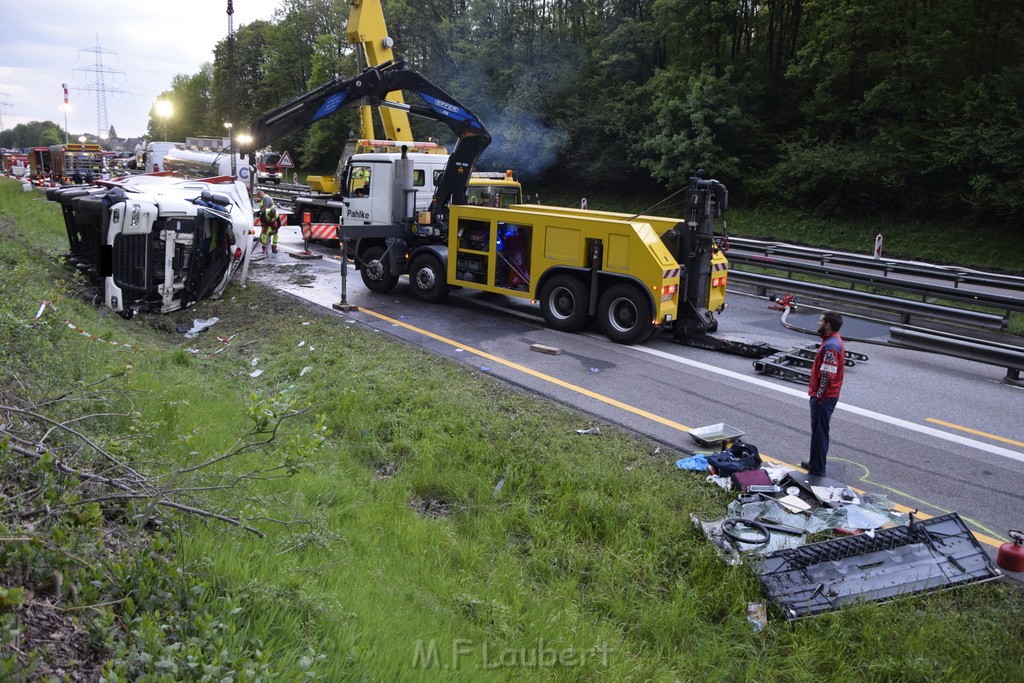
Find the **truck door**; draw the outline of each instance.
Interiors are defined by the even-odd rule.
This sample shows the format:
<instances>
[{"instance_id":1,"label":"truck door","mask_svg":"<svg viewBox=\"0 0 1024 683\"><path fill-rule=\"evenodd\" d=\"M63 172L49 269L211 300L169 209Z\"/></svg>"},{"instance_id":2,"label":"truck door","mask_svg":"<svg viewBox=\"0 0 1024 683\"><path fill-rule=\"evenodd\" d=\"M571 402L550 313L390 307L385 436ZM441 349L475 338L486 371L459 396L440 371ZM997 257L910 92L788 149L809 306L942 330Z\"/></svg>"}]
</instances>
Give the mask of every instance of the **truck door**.
<instances>
[{"instance_id":1,"label":"truck door","mask_svg":"<svg viewBox=\"0 0 1024 683\"><path fill-rule=\"evenodd\" d=\"M346 205L344 217L344 222L348 224L368 224L373 222L375 203L371 194L376 190L378 195L384 187L383 177L374 178L374 164L364 162L351 164L346 170L344 181L344 194L346 198Z\"/></svg>"}]
</instances>

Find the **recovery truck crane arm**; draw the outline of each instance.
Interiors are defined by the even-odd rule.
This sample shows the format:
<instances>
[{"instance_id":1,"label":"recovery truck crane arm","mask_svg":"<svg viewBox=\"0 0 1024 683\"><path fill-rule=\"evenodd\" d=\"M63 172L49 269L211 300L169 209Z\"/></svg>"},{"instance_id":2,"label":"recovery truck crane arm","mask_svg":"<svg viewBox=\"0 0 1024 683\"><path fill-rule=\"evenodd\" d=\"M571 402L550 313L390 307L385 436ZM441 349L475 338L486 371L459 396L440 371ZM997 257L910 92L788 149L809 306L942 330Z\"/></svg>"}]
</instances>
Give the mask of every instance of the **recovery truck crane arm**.
<instances>
[{"instance_id":1,"label":"recovery truck crane arm","mask_svg":"<svg viewBox=\"0 0 1024 683\"><path fill-rule=\"evenodd\" d=\"M303 129L345 107L367 98L379 106L399 108L411 114L443 123L457 135L458 141L437 184L431 207L436 214L444 214L449 204L465 204L466 190L474 164L492 139L481 121L475 114L421 74L406 67L405 61L400 60L367 69L350 79L337 78L276 108L259 117L253 125L251 142L242 150L243 154L263 147L286 135ZM396 103L385 99L388 93L404 90L415 93L424 101L423 105Z\"/></svg>"},{"instance_id":2,"label":"recovery truck crane arm","mask_svg":"<svg viewBox=\"0 0 1024 683\"><path fill-rule=\"evenodd\" d=\"M379 66L395 59L393 49L394 41L387 33L381 0L350 0L349 16L346 31L347 40L356 48L357 65L359 69L364 69L368 66ZM396 141L413 141L409 119L405 111L400 108L380 106L378 110L383 127L385 139ZM360 137L364 139L375 139L372 106L365 104L360 107ZM405 104L401 91L394 91L386 95L386 100L400 104Z\"/></svg>"}]
</instances>

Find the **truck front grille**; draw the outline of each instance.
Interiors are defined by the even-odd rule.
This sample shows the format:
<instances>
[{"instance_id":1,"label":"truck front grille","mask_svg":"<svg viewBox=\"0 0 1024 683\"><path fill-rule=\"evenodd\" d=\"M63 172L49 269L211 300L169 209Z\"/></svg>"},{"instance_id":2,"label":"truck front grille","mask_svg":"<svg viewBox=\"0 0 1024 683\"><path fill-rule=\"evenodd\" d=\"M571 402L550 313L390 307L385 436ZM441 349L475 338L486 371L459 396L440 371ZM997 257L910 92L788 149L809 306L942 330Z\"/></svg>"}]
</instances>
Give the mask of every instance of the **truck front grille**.
<instances>
[{"instance_id":1,"label":"truck front grille","mask_svg":"<svg viewBox=\"0 0 1024 683\"><path fill-rule=\"evenodd\" d=\"M156 291L157 282L151 282L152 273L151 236L147 234L139 235L119 235L115 237L112 258L112 274L115 282L120 288L138 292Z\"/></svg>"}]
</instances>

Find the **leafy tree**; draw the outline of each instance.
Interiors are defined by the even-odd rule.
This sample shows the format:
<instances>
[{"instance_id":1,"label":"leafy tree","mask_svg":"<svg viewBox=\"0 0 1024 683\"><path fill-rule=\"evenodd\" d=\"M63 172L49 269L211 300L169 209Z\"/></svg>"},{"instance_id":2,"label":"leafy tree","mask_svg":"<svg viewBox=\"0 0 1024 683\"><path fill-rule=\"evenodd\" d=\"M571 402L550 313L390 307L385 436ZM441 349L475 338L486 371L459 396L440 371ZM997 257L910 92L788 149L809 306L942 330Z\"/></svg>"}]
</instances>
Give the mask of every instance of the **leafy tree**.
<instances>
[{"instance_id":1,"label":"leafy tree","mask_svg":"<svg viewBox=\"0 0 1024 683\"><path fill-rule=\"evenodd\" d=\"M312 125L298 149L299 156L298 163L304 168L333 173L341 155L346 140L354 136L349 132L358 129L358 110L350 107ZM309 89L320 86L341 74L349 74L355 71L354 57L350 54L345 54L338 36L324 34L318 38L314 47L311 78L308 84Z\"/></svg>"},{"instance_id":2,"label":"leafy tree","mask_svg":"<svg viewBox=\"0 0 1024 683\"><path fill-rule=\"evenodd\" d=\"M58 145L65 142L66 137L58 127L54 126L47 126L42 129L39 135L39 145L42 146Z\"/></svg>"},{"instance_id":3,"label":"leafy tree","mask_svg":"<svg viewBox=\"0 0 1024 683\"><path fill-rule=\"evenodd\" d=\"M975 217L983 219L1008 218L1024 215L1024 101L1024 68L1018 68L968 84L959 115L948 120L939 137L941 141L937 156L949 166L943 169L951 187L960 192L958 197L968 206Z\"/></svg>"},{"instance_id":4,"label":"leafy tree","mask_svg":"<svg viewBox=\"0 0 1024 683\"><path fill-rule=\"evenodd\" d=\"M227 37L219 42L214 50L215 56L211 94L213 117L219 121L246 122L253 121L259 114L286 99L278 94L268 79L268 56L275 47L275 32L271 23L264 20L259 20L243 26L235 32L233 46L229 46Z\"/></svg>"},{"instance_id":5,"label":"leafy tree","mask_svg":"<svg viewBox=\"0 0 1024 683\"><path fill-rule=\"evenodd\" d=\"M785 144L785 156L769 178L770 184L784 190L797 205L833 207L837 204L833 183L840 183L850 201L837 202L850 210L871 210L918 215L956 210L982 187L986 193L1001 183L993 169L1015 167L994 158L993 153L1009 153L1012 160L1014 108L992 91L993 83L1013 81L1001 75L1007 66L1020 69L1022 9L1004 0L987 0L973 5L945 0L923 3L883 0L867 3L850 0L809 1L810 31L787 74L802 90L803 127ZM949 153L949 134L983 144L986 152ZM978 111L998 101L997 118L978 122ZM965 116L976 126L971 130L950 123L963 121ZM982 168L967 168L969 158Z\"/></svg>"},{"instance_id":6,"label":"leafy tree","mask_svg":"<svg viewBox=\"0 0 1024 683\"><path fill-rule=\"evenodd\" d=\"M160 94L157 99L171 102L174 112L165 120L156 115L156 104L152 110L147 135L152 139L160 139L182 141L187 137L220 137L224 135L224 130L221 122L215 120L211 114L210 105L211 100L212 64L206 63L200 72L191 76L179 74L172 79L171 89Z\"/></svg>"},{"instance_id":7,"label":"leafy tree","mask_svg":"<svg viewBox=\"0 0 1024 683\"><path fill-rule=\"evenodd\" d=\"M714 66L706 66L699 72L689 76L672 67L660 71L645 85L652 95L651 116L647 135L638 148L648 153L641 164L650 170L654 178L668 185L678 186L686 183L695 170L702 168L718 178L729 179L744 177L744 169L738 154L748 146L747 141L761 139L763 135L757 121L746 115L742 107L744 83L733 83L733 68L728 66L720 75L716 75Z\"/></svg>"},{"instance_id":8,"label":"leafy tree","mask_svg":"<svg viewBox=\"0 0 1024 683\"><path fill-rule=\"evenodd\" d=\"M397 54L479 114L493 134L493 143L480 161L481 168L515 168L523 178L574 187L618 188L623 177L677 186L699 167L729 184L735 202L783 202L797 209L917 216L953 214L1008 221L1024 216L1021 148L1024 54L1024 5L1012 0L699 0L385 0L384 11ZM275 15L239 28L232 46L233 70L228 67L228 42L220 41L206 82L198 75L174 82L166 95L175 99L177 134L220 133L222 121L232 119L240 131L258 115L337 75L350 76L357 68L345 32L348 13L345 0L283 0ZM304 167L331 171L356 120L353 107L275 144L296 151ZM448 129L429 121L413 120L414 136L448 138Z\"/></svg>"},{"instance_id":9,"label":"leafy tree","mask_svg":"<svg viewBox=\"0 0 1024 683\"><path fill-rule=\"evenodd\" d=\"M65 139L65 131L52 121L33 121L26 124L18 124L11 129L0 131L0 147L10 148L14 149L38 146L46 146L63 143Z\"/></svg>"}]
</instances>

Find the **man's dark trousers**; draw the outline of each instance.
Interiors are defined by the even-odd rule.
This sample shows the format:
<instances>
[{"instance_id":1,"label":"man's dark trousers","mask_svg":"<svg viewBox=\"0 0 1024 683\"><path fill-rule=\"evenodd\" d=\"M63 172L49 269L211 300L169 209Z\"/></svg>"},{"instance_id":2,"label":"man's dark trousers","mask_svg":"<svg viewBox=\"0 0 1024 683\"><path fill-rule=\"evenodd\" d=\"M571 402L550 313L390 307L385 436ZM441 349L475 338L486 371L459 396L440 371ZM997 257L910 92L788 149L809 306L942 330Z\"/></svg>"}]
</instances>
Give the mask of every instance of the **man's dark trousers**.
<instances>
[{"instance_id":1,"label":"man's dark trousers","mask_svg":"<svg viewBox=\"0 0 1024 683\"><path fill-rule=\"evenodd\" d=\"M830 420L839 398L825 398L820 404L814 396L809 397L811 422L811 440L809 466L809 473L815 475L824 475L826 471L826 458L829 447L829 438Z\"/></svg>"}]
</instances>

